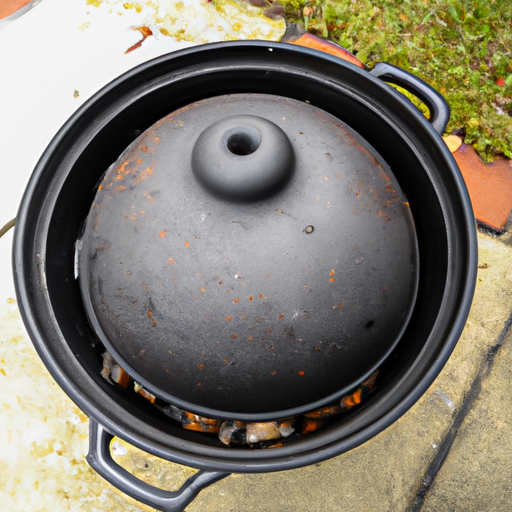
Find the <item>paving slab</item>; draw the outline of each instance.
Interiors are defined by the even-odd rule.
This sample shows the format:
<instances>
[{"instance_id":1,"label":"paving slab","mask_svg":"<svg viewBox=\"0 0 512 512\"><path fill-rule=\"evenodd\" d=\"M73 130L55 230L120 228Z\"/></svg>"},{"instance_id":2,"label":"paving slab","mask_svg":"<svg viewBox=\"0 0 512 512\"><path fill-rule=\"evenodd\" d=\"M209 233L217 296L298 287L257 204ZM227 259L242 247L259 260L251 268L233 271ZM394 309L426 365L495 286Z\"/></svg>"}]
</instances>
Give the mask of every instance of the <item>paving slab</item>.
<instances>
[{"instance_id":1,"label":"paving slab","mask_svg":"<svg viewBox=\"0 0 512 512\"><path fill-rule=\"evenodd\" d=\"M492 364L492 369L482 383L480 394L465 418L449 453L435 480L423 506L422 512L462 511L467 512L509 512L512 508L512 438L511 434L512 416L512 402L510 396L510 391L512 384L512 334L509 333Z\"/></svg>"}]
</instances>

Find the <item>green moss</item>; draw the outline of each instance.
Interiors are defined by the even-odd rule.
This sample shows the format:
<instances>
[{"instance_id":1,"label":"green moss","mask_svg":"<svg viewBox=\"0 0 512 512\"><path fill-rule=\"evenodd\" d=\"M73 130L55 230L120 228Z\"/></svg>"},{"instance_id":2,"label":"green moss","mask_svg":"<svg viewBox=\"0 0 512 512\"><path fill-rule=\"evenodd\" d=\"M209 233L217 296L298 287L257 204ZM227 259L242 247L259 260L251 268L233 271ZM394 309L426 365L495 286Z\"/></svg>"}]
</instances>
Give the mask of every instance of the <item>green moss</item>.
<instances>
[{"instance_id":1,"label":"green moss","mask_svg":"<svg viewBox=\"0 0 512 512\"><path fill-rule=\"evenodd\" d=\"M440 91L450 103L452 114L447 131L464 130L466 143L472 144L485 160L492 160L502 153L512 159L512 2L508 0L384 0L377 3L369 0L283 0L290 21L307 22L308 30L344 46L370 67L377 61L386 61L412 72ZM302 11L305 6L313 8L313 14L305 19Z\"/></svg>"}]
</instances>

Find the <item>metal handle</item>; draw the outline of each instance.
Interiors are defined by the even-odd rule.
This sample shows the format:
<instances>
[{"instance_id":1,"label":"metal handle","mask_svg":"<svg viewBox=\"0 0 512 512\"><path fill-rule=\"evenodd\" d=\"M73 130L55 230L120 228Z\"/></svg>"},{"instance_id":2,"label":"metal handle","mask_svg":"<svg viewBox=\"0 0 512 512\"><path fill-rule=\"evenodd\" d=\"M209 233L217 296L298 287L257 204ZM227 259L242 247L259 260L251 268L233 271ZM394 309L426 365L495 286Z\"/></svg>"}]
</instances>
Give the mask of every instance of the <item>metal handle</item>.
<instances>
[{"instance_id":1,"label":"metal handle","mask_svg":"<svg viewBox=\"0 0 512 512\"><path fill-rule=\"evenodd\" d=\"M429 120L436 132L442 135L448 123L450 116L450 106L442 95L435 89L419 78L402 69L387 63L380 62L369 72L374 76L386 81L402 87L416 96L427 106L430 112L430 118Z\"/></svg>"},{"instance_id":2,"label":"metal handle","mask_svg":"<svg viewBox=\"0 0 512 512\"><path fill-rule=\"evenodd\" d=\"M199 471L188 479L178 491L166 491L150 485L138 479L116 463L113 459L110 452L110 443L114 436L106 431L103 427L94 420L90 418L89 445L89 451L87 455L87 460L91 467L105 479L120 490L135 499L163 512L184 512L186 506L196 498L200 491L212 484L230 475L231 473L206 471Z\"/></svg>"}]
</instances>

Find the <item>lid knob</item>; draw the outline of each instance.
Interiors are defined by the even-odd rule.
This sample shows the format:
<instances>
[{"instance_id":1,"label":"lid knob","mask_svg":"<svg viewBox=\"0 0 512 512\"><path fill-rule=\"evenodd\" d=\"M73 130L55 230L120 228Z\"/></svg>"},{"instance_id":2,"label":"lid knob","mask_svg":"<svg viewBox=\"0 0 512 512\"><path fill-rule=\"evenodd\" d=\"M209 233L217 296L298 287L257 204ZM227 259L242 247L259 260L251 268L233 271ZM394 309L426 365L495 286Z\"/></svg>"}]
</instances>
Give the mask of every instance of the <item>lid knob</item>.
<instances>
[{"instance_id":1,"label":"lid knob","mask_svg":"<svg viewBox=\"0 0 512 512\"><path fill-rule=\"evenodd\" d=\"M295 158L291 143L284 131L271 121L257 116L247 115L237 115L225 118L213 123L199 135L193 148L191 160L193 173L202 186L219 198L239 202L255 201L268 198L283 188L293 174Z\"/></svg>"}]
</instances>

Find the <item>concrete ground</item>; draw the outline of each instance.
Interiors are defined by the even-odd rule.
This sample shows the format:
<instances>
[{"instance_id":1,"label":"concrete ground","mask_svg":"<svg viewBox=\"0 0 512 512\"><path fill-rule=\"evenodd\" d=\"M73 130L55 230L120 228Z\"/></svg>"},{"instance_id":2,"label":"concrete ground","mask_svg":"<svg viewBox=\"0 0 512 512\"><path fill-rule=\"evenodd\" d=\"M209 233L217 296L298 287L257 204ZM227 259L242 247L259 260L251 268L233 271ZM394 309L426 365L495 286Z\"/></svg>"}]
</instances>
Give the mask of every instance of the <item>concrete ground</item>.
<instances>
[{"instance_id":1,"label":"concrete ground","mask_svg":"<svg viewBox=\"0 0 512 512\"><path fill-rule=\"evenodd\" d=\"M253 475L232 475L204 490L188 508L188 512L247 511L345 511L363 512L392 511L431 512L454 511L511 511L512 438L509 434L512 420L512 401L509 397L512 381L512 253L512 237L507 234L498 238L479 233L479 274L473 306L462 337L443 371L420 401L396 423L362 446L336 458L310 467L278 473ZM150 509L123 495L95 474L85 460L88 420L60 390L42 364L23 331L14 302L3 315L0 342L1 379L0 400L3 405L0 426L5 434L0 450L0 498L3 510L111 512L121 510L132 512ZM176 488L193 470L157 459L119 441L114 441L115 460L140 477L168 489Z\"/></svg>"}]
</instances>

